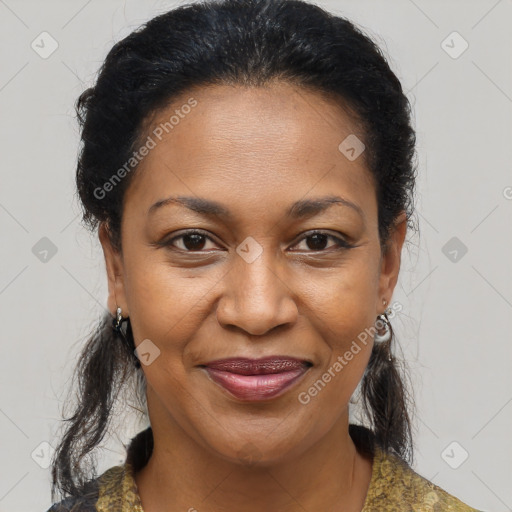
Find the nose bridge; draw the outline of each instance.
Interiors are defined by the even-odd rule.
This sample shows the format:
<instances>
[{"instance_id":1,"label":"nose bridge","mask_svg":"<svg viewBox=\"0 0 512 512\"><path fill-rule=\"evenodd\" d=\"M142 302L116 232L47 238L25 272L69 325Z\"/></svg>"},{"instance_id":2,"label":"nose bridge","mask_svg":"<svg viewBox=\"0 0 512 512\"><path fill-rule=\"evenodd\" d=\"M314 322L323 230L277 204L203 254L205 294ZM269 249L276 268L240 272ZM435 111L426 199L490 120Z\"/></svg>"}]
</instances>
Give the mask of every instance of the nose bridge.
<instances>
[{"instance_id":1,"label":"nose bridge","mask_svg":"<svg viewBox=\"0 0 512 512\"><path fill-rule=\"evenodd\" d=\"M268 245L264 247L253 239L242 242L237 249L237 255L228 279L226 294L220 302L217 314L219 322L238 326L251 334L262 334L279 325L292 322L297 314L297 308L288 285L284 282L279 270L279 262L275 253Z\"/></svg>"},{"instance_id":2,"label":"nose bridge","mask_svg":"<svg viewBox=\"0 0 512 512\"><path fill-rule=\"evenodd\" d=\"M242 286L247 292L246 296L249 300L249 303L256 303L259 299L267 303L277 299L282 293L283 284L278 276L278 272L277 268L275 255L271 254L271 250L267 248L261 252L261 254L252 261L248 261L242 257L235 265L234 271L236 278Z\"/></svg>"}]
</instances>

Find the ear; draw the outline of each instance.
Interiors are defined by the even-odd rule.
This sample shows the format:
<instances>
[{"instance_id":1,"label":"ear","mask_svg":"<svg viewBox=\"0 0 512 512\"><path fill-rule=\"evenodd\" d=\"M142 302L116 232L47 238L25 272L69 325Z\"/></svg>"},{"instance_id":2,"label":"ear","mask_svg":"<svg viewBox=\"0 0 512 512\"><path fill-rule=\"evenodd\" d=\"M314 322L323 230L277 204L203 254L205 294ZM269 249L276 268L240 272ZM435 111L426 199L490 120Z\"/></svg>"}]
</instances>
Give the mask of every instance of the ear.
<instances>
[{"instance_id":1,"label":"ear","mask_svg":"<svg viewBox=\"0 0 512 512\"><path fill-rule=\"evenodd\" d=\"M128 317L129 313L125 294L124 279L123 281L124 271L123 260L120 252L116 250L112 244L107 227L106 222L101 222L98 233L104 254L108 279L108 310L115 316L118 307L122 307L122 317Z\"/></svg>"},{"instance_id":2,"label":"ear","mask_svg":"<svg viewBox=\"0 0 512 512\"><path fill-rule=\"evenodd\" d=\"M379 281L379 300L378 305L382 307L382 299L385 299L390 304L392 295L397 282L400 268L402 247L404 242L407 229L407 219L406 214L403 210L396 219L390 233L389 239L385 250L381 256L381 269ZM382 311L377 311L378 315Z\"/></svg>"}]
</instances>

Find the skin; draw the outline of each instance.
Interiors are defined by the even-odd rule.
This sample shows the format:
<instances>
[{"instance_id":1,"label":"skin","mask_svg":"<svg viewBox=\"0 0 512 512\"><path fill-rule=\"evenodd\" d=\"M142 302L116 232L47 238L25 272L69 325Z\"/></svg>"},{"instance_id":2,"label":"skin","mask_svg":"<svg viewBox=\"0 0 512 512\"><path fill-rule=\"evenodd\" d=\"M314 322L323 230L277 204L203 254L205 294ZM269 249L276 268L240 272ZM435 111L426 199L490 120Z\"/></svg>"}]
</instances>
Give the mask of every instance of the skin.
<instances>
[{"instance_id":1,"label":"skin","mask_svg":"<svg viewBox=\"0 0 512 512\"><path fill-rule=\"evenodd\" d=\"M263 88L218 85L193 89L153 116L151 127L166 120L192 96L199 102L142 161L125 195L122 226L122 253L114 251L104 224L99 228L109 281L109 308L114 316L117 305L130 318L136 346L148 338L161 352L151 364L142 366L147 382L147 401L155 448L147 465L135 477L145 512L242 510L246 512L324 510L349 512L362 510L371 477L372 461L359 453L348 433L348 404L370 358L373 339L305 406L298 401L299 392L307 391L347 350L360 333L374 325L377 317L390 302L399 272L401 251L406 232L405 212L398 216L386 253L380 253L375 186L362 156L351 162L337 148L350 133L361 134L353 118L332 99L279 81ZM299 383L278 398L252 403L237 399L213 382L199 364L227 357L263 357L280 354L310 360L314 364ZM218 201L232 212L232 219L208 218L176 204L163 207L148 217L147 212L152 204L171 195L196 196ZM358 204L364 216L347 206L334 206L310 218L290 220L284 214L294 201L336 194ZM241 258L235 249L250 235L264 250L251 264ZM208 236L197 241L177 237L190 228L205 230ZM319 228L329 235L316 241L306 232ZM332 235L350 242L355 247L338 249ZM169 241L167 248L154 245L161 240Z\"/></svg>"}]
</instances>

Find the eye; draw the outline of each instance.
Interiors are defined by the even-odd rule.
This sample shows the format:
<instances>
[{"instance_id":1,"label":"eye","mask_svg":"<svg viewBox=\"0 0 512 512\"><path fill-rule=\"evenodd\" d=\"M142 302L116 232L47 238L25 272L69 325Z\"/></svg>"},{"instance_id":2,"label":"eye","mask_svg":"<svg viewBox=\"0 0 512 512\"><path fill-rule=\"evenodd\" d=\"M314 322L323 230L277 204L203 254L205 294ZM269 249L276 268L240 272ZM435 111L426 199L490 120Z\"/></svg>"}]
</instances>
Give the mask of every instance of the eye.
<instances>
[{"instance_id":1,"label":"eye","mask_svg":"<svg viewBox=\"0 0 512 512\"><path fill-rule=\"evenodd\" d=\"M354 247L340 237L321 231L312 231L302 238L296 246L305 242L306 248L298 251L304 250L307 252L324 252L333 247L336 249L348 249ZM204 231L192 230L157 244L160 246L170 247L185 252L206 252L205 247L207 241L214 242ZM325 247L326 243L330 239L334 241L333 245Z\"/></svg>"},{"instance_id":2,"label":"eye","mask_svg":"<svg viewBox=\"0 0 512 512\"><path fill-rule=\"evenodd\" d=\"M325 232L318 231L311 232L300 240L300 243L305 243L306 247L306 252L308 248L312 251L328 252L325 250L333 247L333 246L337 249L345 249L352 248L352 245L347 242L341 238ZM325 245L328 239L334 240L334 244L326 248Z\"/></svg>"},{"instance_id":3,"label":"eye","mask_svg":"<svg viewBox=\"0 0 512 512\"><path fill-rule=\"evenodd\" d=\"M206 244L206 240L212 241L212 239L204 233L200 231L194 230L192 231L186 232L167 241L164 241L162 245L167 246L171 246L182 251L187 252L195 252L197 251L202 252L202 250ZM176 241L181 241L181 247L176 246L174 243Z\"/></svg>"}]
</instances>

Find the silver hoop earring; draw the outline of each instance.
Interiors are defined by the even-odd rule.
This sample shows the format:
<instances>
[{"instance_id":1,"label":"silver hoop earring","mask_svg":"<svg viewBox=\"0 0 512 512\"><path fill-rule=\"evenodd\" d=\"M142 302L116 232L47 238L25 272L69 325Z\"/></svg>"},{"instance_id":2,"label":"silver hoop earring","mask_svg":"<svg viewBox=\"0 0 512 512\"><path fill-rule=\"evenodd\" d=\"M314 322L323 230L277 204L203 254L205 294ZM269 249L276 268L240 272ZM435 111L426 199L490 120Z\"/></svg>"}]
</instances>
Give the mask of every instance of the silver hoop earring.
<instances>
[{"instance_id":1,"label":"silver hoop earring","mask_svg":"<svg viewBox=\"0 0 512 512\"><path fill-rule=\"evenodd\" d=\"M391 313L391 309L387 308L383 313L378 315L376 321L375 326L377 330L374 336L374 343L383 343L388 342L391 338L391 325L387 315Z\"/></svg>"},{"instance_id":2,"label":"silver hoop earring","mask_svg":"<svg viewBox=\"0 0 512 512\"><path fill-rule=\"evenodd\" d=\"M387 308L383 313L377 316L376 325L375 323L376 331L374 338L374 346L385 346L385 352L387 355L387 361L392 363L393 359L391 352L390 342L392 337L391 329L391 325L387 315L391 313L391 309ZM387 301L383 301L384 305L386 305Z\"/></svg>"}]
</instances>

